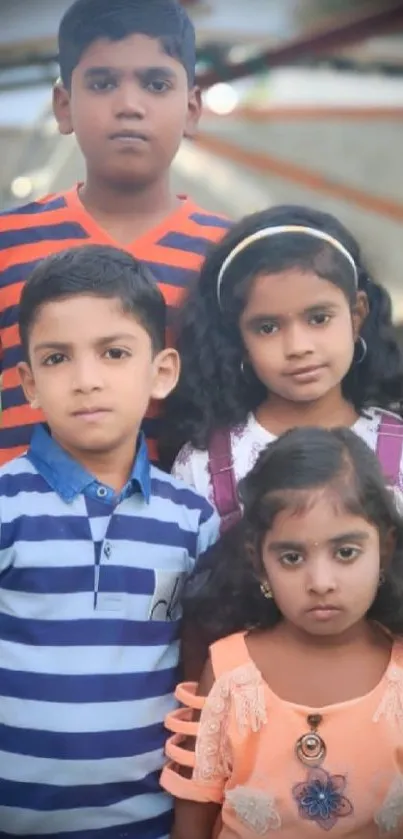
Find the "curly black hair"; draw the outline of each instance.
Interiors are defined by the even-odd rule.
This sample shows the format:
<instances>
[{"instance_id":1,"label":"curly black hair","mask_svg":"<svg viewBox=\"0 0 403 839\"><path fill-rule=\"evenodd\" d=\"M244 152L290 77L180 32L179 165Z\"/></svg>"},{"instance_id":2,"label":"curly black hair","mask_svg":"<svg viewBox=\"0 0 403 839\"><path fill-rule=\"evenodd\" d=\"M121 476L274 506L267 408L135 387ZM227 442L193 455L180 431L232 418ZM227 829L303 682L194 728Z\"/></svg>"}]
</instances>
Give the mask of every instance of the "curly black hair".
<instances>
[{"instance_id":1,"label":"curly black hair","mask_svg":"<svg viewBox=\"0 0 403 839\"><path fill-rule=\"evenodd\" d=\"M381 546L387 534L394 533L395 547L393 555L384 568L385 580L379 588L367 616L395 634L403 634L403 520L398 510L393 493L386 485L376 456L354 432L346 428L328 429L301 427L286 432L264 450L251 471L240 483L239 491L244 508L244 518L204 554L184 590L184 617L206 645L235 632L254 628L267 630L283 618L274 601L265 599L260 589L259 576L262 570L261 551L263 540L278 513L292 505L310 504L311 492L329 486L337 494L346 510L367 520L379 530Z\"/></svg>"},{"instance_id":2,"label":"curly black hair","mask_svg":"<svg viewBox=\"0 0 403 839\"><path fill-rule=\"evenodd\" d=\"M167 436L174 450L188 440L197 448L207 449L212 432L217 428L233 427L244 422L249 412L255 410L267 395L267 391L249 368L247 378L241 372L244 350L239 327L239 319L245 304L251 280L261 272L276 273L296 267L309 270L332 282L344 292L351 305L355 302L356 292L353 271L347 259L333 246L316 238L290 233L263 239L249 246L235 258L226 272L222 285L220 305L217 298L217 280L220 269L229 253L249 235L266 227L281 225L311 226L336 238L350 253L357 267L359 289L365 291L369 304L369 313L360 333L367 345L367 354L360 365L353 363L343 382L343 392L359 413L371 405L399 411L403 398L403 363L392 319L390 298L386 290L371 279L362 261L360 249L354 238L336 218L320 211L300 206L276 206L247 217L234 226L220 243L210 251L197 282L184 306L177 324L179 349L182 360L182 370L178 387L166 404Z\"/></svg>"}]
</instances>

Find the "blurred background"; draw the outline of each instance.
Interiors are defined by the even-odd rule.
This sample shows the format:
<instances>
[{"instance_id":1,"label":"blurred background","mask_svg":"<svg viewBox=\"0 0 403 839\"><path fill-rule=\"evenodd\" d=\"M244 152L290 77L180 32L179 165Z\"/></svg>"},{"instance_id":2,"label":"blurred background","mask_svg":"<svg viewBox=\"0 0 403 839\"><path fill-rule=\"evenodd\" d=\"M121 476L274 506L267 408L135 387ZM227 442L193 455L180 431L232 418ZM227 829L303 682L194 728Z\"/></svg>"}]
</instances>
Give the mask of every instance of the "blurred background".
<instances>
[{"instance_id":1,"label":"blurred background","mask_svg":"<svg viewBox=\"0 0 403 839\"><path fill-rule=\"evenodd\" d=\"M402 0L182 0L194 20L198 34L198 80L204 91L205 111L197 142L184 144L174 166L177 190L190 193L200 204L235 217L278 202L306 203L335 213L358 236L373 275L386 285L392 296L396 323L403 324L403 7ZM0 0L0 210L70 186L82 177L82 162L73 138L59 138L50 108L51 86L57 77L56 36L58 22L71 0Z\"/></svg>"}]
</instances>

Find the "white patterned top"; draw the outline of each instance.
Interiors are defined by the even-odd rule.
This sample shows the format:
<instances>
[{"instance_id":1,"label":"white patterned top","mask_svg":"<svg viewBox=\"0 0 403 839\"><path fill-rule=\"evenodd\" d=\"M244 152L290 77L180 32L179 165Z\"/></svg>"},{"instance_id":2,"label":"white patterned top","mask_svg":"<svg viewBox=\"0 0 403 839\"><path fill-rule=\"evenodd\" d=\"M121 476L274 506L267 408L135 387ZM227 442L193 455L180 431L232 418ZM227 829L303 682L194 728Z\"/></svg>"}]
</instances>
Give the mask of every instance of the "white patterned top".
<instances>
[{"instance_id":1,"label":"white patterned top","mask_svg":"<svg viewBox=\"0 0 403 839\"><path fill-rule=\"evenodd\" d=\"M260 453L267 445L275 440L275 436L260 425L252 412L244 425L236 427L231 430L231 449L235 475L237 484L248 473L255 463ZM214 500L208 465L208 451L196 449L190 444L186 444L179 453L173 466L173 474L195 489L214 505ZM352 428L369 446L372 450L376 451L380 423L382 415L386 411L375 408L369 408L355 423ZM399 486L402 491L402 504L403 502L403 457L400 466L400 473ZM403 422L398 416L393 415L398 423Z\"/></svg>"}]
</instances>

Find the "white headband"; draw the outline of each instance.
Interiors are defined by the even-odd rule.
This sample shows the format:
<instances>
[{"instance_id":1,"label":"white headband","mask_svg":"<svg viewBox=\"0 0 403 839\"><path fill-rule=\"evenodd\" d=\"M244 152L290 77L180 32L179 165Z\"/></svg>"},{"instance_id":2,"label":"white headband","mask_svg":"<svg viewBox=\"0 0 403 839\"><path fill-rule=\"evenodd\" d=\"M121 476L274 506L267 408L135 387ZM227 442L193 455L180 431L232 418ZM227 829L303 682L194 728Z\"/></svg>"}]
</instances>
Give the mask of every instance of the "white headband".
<instances>
[{"instance_id":1,"label":"white headband","mask_svg":"<svg viewBox=\"0 0 403 839\"><path fill-rule=\"evenodd\" d=\"M221 288L224 276L227 270L235 258L248 247L255 242L265 238L269 238L274 235L289 233L301 233L326 242L335 248L348 260L353 272L354 282L357 289L358 287L358 273L356 264L353 258L347 249L336 239L327 233L315 228L293 225L283 225L264 228L250 235L237 244L226 258L219 272L217 283L217 297L219 305L221 305Z\"/></svg>"}]
</instances>

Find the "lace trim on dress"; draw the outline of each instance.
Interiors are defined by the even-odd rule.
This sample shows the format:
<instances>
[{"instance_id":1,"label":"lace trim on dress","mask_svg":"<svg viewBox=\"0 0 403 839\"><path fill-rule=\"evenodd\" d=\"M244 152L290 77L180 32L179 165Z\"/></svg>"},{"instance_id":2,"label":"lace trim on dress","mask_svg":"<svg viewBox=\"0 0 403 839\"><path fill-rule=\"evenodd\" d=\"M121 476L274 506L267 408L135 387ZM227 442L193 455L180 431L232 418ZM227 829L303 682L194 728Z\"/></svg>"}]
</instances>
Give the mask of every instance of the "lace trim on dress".
<instances>
[{"instance_id":1,"label":"lace trim on dress","mask_svg":"<svg viewBox=\"0 0 403 839\"><path fill-rule=\"evenodd\" d=\"M403 644L399 643L395 643L395 647L393 655L393 660L387 671L386 678L386 688L380 703L373 717L373 722L379 722L383 716L390 724L403 728Z\"/></svg>"},{"instance_id":2,"label":"lace trim on dress","mask_svg":"<svg viewBox=\"0 0 403 839\"><path fill-rule=\"evenodd\" d=\"M199 731L196 743L196 763L192 779L205 783L230 777L231 771L231 749L228 734L228 724L231 706L233 705L236 721L240 732L243 736L250 730L256 733L267 721L264 688L260 675L252 663L248 663L228 673L224 673L215 683L207 698L200 718Z\"/></svg>"},{"instance_id":3,"label":"lace trim on dress","mask_svg":"<svg viewBox=\"0 0 403 839\"><path fill-rule=\"evenodd\" d=\"M399 775L394 779L384 802L382 806L375 815L375 823L380 829L381 835L396 831L402 825L403 817L403 776Z\"/></svg>"}]
</instances>

